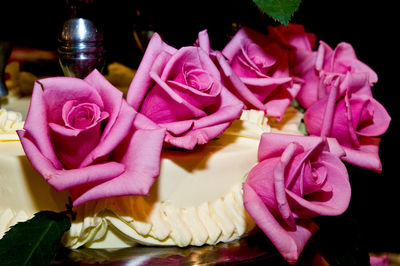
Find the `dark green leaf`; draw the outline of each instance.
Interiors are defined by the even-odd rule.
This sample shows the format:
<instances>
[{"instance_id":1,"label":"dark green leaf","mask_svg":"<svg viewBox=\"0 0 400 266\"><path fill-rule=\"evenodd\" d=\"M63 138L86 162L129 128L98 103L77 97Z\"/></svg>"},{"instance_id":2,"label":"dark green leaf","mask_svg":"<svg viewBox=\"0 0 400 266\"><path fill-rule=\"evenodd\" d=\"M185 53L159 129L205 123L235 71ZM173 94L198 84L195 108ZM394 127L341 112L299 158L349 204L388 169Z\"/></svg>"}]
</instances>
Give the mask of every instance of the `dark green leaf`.
<instances>
[{"instance_id":1,"label":"dark green leaf","mask_svg":"<svg viewBox=\"0 0 400 266\"><path fill-rule=\"evenodd\" d=\"M50 265L55 256L64 232L68 231L71 225L70 220L66 213L66 212L57 213L49 211L43 211L38 213L31 219L25 222L18 223L9 230L0 241L0 257L1 265Z\"/></svg>"},{"instance_id":2,"label":"dark green leaf","mask_svg":"<svg viewBox=\"0 0 400 266\"><path fill-rule=\"evenodd\" d=\"M254 3L265 13L271 17L275 20L287 26L292 16L298 9L301 2L301 0L253 0Z\"/></svg>"}]
</instances>

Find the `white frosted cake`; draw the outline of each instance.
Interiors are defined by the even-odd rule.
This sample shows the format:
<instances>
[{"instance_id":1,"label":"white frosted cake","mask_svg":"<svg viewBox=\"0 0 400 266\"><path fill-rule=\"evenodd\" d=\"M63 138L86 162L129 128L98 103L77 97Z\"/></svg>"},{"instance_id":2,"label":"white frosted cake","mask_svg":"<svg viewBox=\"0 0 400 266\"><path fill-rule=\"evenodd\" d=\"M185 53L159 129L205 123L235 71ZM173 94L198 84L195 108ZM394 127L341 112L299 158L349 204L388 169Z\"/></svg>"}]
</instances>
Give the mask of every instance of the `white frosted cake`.
<instances>
[{"instance_id":1,"label":"white frosted cake","mask_svg":"<svg viewBox=\"0 0 400 266\"><path fill-rule=\"evenodd\" d=\"M83 246L94 248L120 248L132 246L136 243L151 245L170 245L181 246L211 244L231 241L245 236L256 226L243 207L242 184L247 174L257 162L257 150L261 134L265 132L285 132L299 135L298 127L303 115L294 108L289 108L281 122L271 120L269 124L262 111L251 110L243 111L241 120L237 120L217 139L192 151L184 151L177 149L163 149L162 154L160 176L152 187L149 196L126 196L110 198L89 202L75 208L77 215L64 239L64 243L67 247L76 248ZM40 210L64 211L69 193L59 193L49 186L45 181L32 167L26 157L14 129L21 129L23 125L21 113L1 109L2 116L0 150L0 186L2 193L0 205L1 221L1 232L5 232L9 227L17 222L26 220Z\"/></svg>"}]
</instances>

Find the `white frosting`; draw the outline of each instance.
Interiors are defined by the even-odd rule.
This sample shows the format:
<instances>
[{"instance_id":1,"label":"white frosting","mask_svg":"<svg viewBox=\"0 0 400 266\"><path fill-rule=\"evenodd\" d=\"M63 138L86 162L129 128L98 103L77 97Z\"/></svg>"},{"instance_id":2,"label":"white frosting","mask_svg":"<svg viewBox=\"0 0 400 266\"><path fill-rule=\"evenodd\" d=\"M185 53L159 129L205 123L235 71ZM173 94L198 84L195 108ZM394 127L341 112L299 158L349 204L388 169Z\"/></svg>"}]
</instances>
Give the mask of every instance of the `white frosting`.
<instances>
[{"instance_id":1,"label":"white frosting","mask_svg":"<svg viewBox=\"0 0 400 266\"><path fill-rule=\"evenodd\" d=\"M0 141L9 140L19 140L17 133L16 135L16 130L21 129L22 129L24 124L21 113L12 111L8 111L4 108L0 108Z\"/></svg>"}]
</instances>

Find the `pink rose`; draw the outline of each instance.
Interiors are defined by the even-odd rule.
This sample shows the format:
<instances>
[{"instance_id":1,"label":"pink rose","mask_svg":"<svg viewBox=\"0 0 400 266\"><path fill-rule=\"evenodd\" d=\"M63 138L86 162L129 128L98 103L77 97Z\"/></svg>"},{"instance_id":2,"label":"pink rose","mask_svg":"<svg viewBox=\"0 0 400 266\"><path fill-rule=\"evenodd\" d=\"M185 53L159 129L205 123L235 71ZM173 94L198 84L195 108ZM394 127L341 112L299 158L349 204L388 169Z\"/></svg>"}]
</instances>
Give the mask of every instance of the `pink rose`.
<instances>
[{"instance_id":1,"label":"pink rose","mask_svg":"<svg viewBox=\"0 0 400 266\"><path fill-rule=\"evenodd\" d=\"M159 173L160 154L165 130L159 128L146 118L140 115L126 103L121 92L110 84L96 69L83 80L75 78L63 77L57 77L42 79L35 83L29 110L23 131L18 132L23 147L34 168L57 190L69 189L75 205L79 205L87 201L114 196L137 194L146 194Z\"/></svg>"},{"instance_id":2,"label":"pink rose","mask_svg":"<svg viewBox=\"0 0 400 266\"><path fill-rule=\"evenodd\" d=\"M379 156L379 147L380 139L375 137L384 133L388 128L391 118L383 106L372 97L369 88L369 75L365 73L362 75L347 75L342 83L332 86L328 95L318 101L309 107L305 113L304 119L307 131L310 135L324 136L336 138L347 154L342 159L345 161L364 168L373 170L380 172L382 168Z\"/></svg>"},{"instance_id":3,"label":"pink rose","mask_svg":"<svg viewBox=\"0 0 400 266\"><path fill-rule=\"evenodd\" d=\"M287 53L275 42L268 41L267 36L247 28L241 28L221 52L229 60L226 62L220 58L219 62L224 73L230 81L231 85L230 89L245 103L248 108L253 108L265 111L266 115L277 117L280 119L288 106L296 96L300 88L299 84L293 82L289 72L288 59Z\"/></svg>"},{"instance_id":4,"label":"pink rose","mask_svg":"<svg viewBox=\"0 0 400 266\"><path fill-rule=\"evenodd\" d=\"M348 73L356 75L368 75L368 83L370 87L377 82L377 76L374 71L362 62L357 59L354 49L350 44L342 42L333 50L325 43L321 41L317 51L302 59L296 67L294 74L304 80L304 83L300 91L297 96L297 99L304 108L307 108L330 92L330 88L338 78L341 83Z\"/></svg>"},{"instance_id":5,"label":"pink rose","mask_svg":"<svg viewBox=\"0 0 400 266\"><path fill-rule=\"evenodd\" d=\"M231 123L235 119L239 117L244 105L226 89L219 71L209 55L209 42L207 33L204 31L199 34L199 41L200 47L191 46L182 48L178 50L164 43L158 34L154 34L128 91L127 98L128 103L144 115L156 123L161 127L166 128L165 142L173 146L192 150L198 144L204 144L221 134Z\"/></svg>"},{"instance_id":6,"label":"pink rose","mask_svg":"<svg viewBox=\"0 0 400 266\"><path fill-rule=\"evenodd\" d=\"M267 236L286 260L291 263L296 262L304 246L318 227L311 219L320 215L332 216L341 214L347 209L350 199L351 190L348 178L347 169L339 158L344 153L335 139L329 139L318 137L289 135L266 133L261 138L258 155L259 163L252 169L243 185L244 206L257 225Z\"/></svg>"}]
</instances>

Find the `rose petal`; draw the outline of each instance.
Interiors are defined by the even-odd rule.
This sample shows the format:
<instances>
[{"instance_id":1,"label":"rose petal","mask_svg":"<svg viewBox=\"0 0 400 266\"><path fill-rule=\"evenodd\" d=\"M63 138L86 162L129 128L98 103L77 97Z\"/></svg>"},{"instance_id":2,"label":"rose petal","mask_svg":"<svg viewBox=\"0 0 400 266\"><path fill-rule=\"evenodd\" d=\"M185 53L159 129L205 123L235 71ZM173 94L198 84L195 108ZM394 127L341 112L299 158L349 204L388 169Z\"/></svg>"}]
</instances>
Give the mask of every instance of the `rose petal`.
<instances>
[{"instance_id":1,"label":"rose petal","mask_svg":"<svg viewBox=\"0 0 400 266\"><path fill-rule=\"evenodd\" d=\"M45 99L45 104L48 109L53 111L47 113L47 121L59 124L64 124L64 120L62 118L62 106L67 102L73 100L82 103L92 103L97 105L102 111L104 107L103 100L96 88L92 86L84 80L78 78L66 77L50 77L52 78L41 79L40 82L43 88L43 96ZM59 107L61 108L54 108Z\"/></svg>"},{"instance_id":2,"label":"rose petal","mask_svg":"<svg viewBox=\"0 0 400 266\"><path fill-rule=\"evenodd\" d=\"M31 163L34 169L37 171L47 180L50 176L54 169L59 170L63 169L61 163L54 165L53 162L46 157L36 144L35 141L28 131L16 130L18 135L25 152L28 159Z\"/></svg>"},{"instance_id":3,"label":"rose petal","mask_svg":"<svg viewBox=\"0 0 400 266\"><path fill-rule=\"evenodd\" d=\"M352 164L366 169L373 170L379 173L382 171L382 166L381 161L379 155L379 145L381 140L379 138L367 137L361 137L358 139L360 146L356 149L348 147L343 147L347 155L343 157L343 161L345 161Z\"/></svg>"},{"instance_id":4,"label":"rose petal","mask_svg":"<svg viewBox=\"0 0 400 266\"><path fill-rule=\"evenodd\" d=\"M207 30L202 30L204 31L200 31L198 35L198 43L199 47L203 49L207 54L209 54L211 50L210 47L210 43Z\"/></svg>"},{"instance_id":5,"label":"rose petal","mask_svg":"<svg viewBox=\"0 0 400 266\"><path fill-rule=\"evenodd\" d=\"M279 224L249 184L244 183L243 188L244 206L249 214L259 227L267 236L272 242L283 257L290 263L295 263L308 240L317 229L316 225L309 222L305 222L298 226L295 231L288 232Z\"/></svg>"},{"instance_id":6,"label":"rose petal","mask_svg":"<svg viewBox=\"0 0 400 266\"><path fill-rule=\"evenodd\" d=\"M229 127L231 123L227 122L225 123L221 123L213 126L209 126L202 128L193 129L193 126L190 131L185 134L181 136L171 135L168 131L164 141L174 146L190 150L194 149L196 145L200 145L205 144L216 137L222 134L225 130L225 129ZM195 123L197 121L194 121L194 125Z\"/></svg>"},{"instance_id":7,"label":"rose petal","mask_svg":"<svg viewBox=\"0 0 400 266\"><path fill-rule=\"evenodd\" d=\"M202 117L207 115L204 111L200 109L186 101L169 86L158 76L154 72L150 72L150 76L156 81L157 85L153 87L144 100L139 111L148 117L152 120L157 123L166 123L198 117Z\"/></svg>"},{"instance_id":8,"label":"rose petal","mask_svg":"<svg viewBox=\"0 0 400 266\"><path fill-rule=\"evenodd\" d=\"M378 79L377 75L372 69L362 62L358 60L355 52L353 48L350 44L345 42L342 42L337 45L331 56L331 62L330 69L327 70L332 72L333 68L335 72L346 73L347 71L354 72L364 72L369 74L369 80L370 84L376 83Z\"/></svg>"},{"instance_id":9,"label":"rose petal","mask_svg":"<svg viewBox=\"0 0 400 266\"><path fill-rule=\"evenodd\" d=\"M227 44L222 51L222 54L228 58L230 60L236 56L240 51L241 44L243 40L250 39L255 43L268 43L266 36L251 29L246 27L242 27Z\"/></svg>"},{"instance_id":10,"label":"rose petal","mask_svg":"<svg viewBox=\"0 0 400 266\"><path fill-rule=\"evenodd\" d=\"M120 162L126 166L125 172L116 178L110 180L88 188L83 191L81 189L71 190L71 195L74 201L74 207L91 200L117 196L132 195L147 195L150 188L159 174L160 168L160 154L165 133L165 129L158 128L154 129L141 129L137 128L134 132L131 132L131 136L124 141L115 152L115 160ZM147 128L150 124L144 121L145 119L142 115L139 119L141 120L140 124L144 124Z\"/></svg>"},{"instance_id":11,"label":"rose petal","mask_svg":"<svg viewBox=\"0 0 400 266\"><path fill-rule=\"evenodd\" d=\"M29 137L35 144L43 155L45 157L57 168L61 168L62 166L53 150L51 141L49 137L48 119L47 114L44 92L45 88L43 84L37 81L36 81L33 89L30 106L26 120L24 124L24 129L29 132Z\"/></svg>"},{"instance_id":12,"label":"rose petal","mask_svg":"<svg viewBox=\"0 0 400 266\"><path fill-rule=\"evenodd\" d=\"M231 67L226 61L220 54L219 55L218 53L217 58L222 70L231 83L230 89L243 100L246 100L247 104L249 104L259 110L265 110L265 108L261 101L255 96L243 82L237 74L233 71Z\"/></svg>"},{"instance_id":13,"label":"rose petal","mask_svg":"<svg viewBox=\"0 0 400 266\"><path fill-rule=\"evenodd\" d=\"M80 165L81 168L88 165L98 158L105 156L113 151L129 133L132 127L134 119L136 115L136 111L123 100L117 114L118 117L115 121L112 128L111 128L106 136L104 131L102 135L98 145L87 155Z\"/></svg>"},{"instance_id":14,"label":"rose petal","mask_svg":"<svg viewBox=\"0 0 400 266\"><path fill-rule=\"evenodd\" d=\"M259 146L258 155L258 161L262 161L269 158L276 157L280 157L286 146L293 142L296 143L300 143L304 150L311 150L318 146L324 140L319 137L315 136L306 136L291 135L272 133L264 133L261 137ZM335 155L335 156L340 157L345 154L343 149L335 139L328 138L328 143L329 151Z\"/></svg>"},{"instance_id":15,"label":"rose petal","mask_svg":"<svg viewBox=\"0 0 400 266\"><path fill-rule=\"evenodd\" d=\"M352 106L358 101L364 102L364 108L362 113L355 117L353 116L355 120L358 120L357 127L357 134L363 136L378 136L386 132L389 126L391 119L384 106L377 101L376 99L369 97L365 95L353 95L350 101ZM367 117L370 119L364 119L363 114L364 116L367 111L371 111L371 117Z\"/></svg>"},{"instance_id":16,"label":"rose petal","mask_svg":"<svg viewBox=\"0 0 400 266\"><path fill-rule=\"evenodd\" d=\"M120 176L125 170L125 165L120 163L114 162L108 162L89 166L83 168L67 170L61 170L55 171L49 176L48 183L54 187L58 190L62 190L69 189L79 186L84 185L88 185L92 183L99 182L103 182Z\"/></svg>"},{"instance_id":17,"label":"rose petal","mask_svg":"<svg viewBox=\"0 0 400 266\"><path fill-rule=\"evenodd\" d=\"M351 189L346 168L340 160L340 159L326 152L319 155L319 161L324 165L328 172L327 176L328 180L327 181L331 187L332 191L328 192L321 191L307 196L307 199L295 194L292 190L286 189L287 195L295 202L303 208L298 207L294 207L292 201L292 210L296 209L295 213L301 217L314 217L318 215L333 216L342 214L347 208L350 201Z\"/></svg>"},{"instance_id":18,"label":"rose petal","mask_svg":"<svg viewBox=\"0 0 400 266\"><path fill-rule=\"evenodd\" d=\"M164 52L171 54L175 53L177 50L163 42L160 36L157 33L153 34L148 46L135 75L129 87L127 95L127 101L134 109L138 110L147 92L147 90L153 82L152 78L149 75L149 73L153 67L153 63L160 54Z\"/></svg>"},{"instance_id":19,"label":"rose petal","mask_svg":"<svg viewBox=\"0 0 400 266\"><path fill-rule=\"evenodd\" d=\"M287 181L285 177L289 168L290 161L298 154L303 152L303 148L299 144L295 143L290 143L285 149L282 154L280 160L274 168L273 177L274 175L274 183L275 193L279 211L283 219L290 228L294 229L296 225L292 214L290 208L289 204L286 198L286 192L285 185Z\"/></svg>"}]
</instances>

